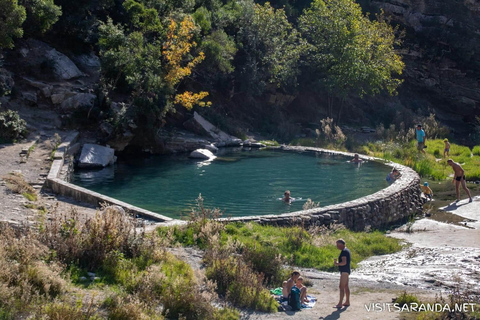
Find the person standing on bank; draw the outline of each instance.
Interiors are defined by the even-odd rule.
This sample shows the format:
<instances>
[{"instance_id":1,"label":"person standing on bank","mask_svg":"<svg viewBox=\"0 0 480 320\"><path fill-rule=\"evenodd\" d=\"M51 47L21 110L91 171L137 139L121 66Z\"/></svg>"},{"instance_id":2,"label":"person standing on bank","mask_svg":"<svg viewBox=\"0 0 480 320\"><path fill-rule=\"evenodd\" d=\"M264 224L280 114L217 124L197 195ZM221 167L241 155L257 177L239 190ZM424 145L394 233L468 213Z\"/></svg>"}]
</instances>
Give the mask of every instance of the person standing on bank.
<instances>
[{"instance_id":1,"label":"person standing on bank","mask_svg":"<svg viewBox=\"0 0 480 320\"><path fill-rule=\"evenodd\" d=\"M455 184L456 190L456 195L457 199L456 202L460 202L460 189L459 191L460 184L469 197L469 202L472 202L472 199L471 194L469 190L466 185L465 172L464 170L459 163L454 162L452 159L448 159L447 164L451 166L454 171L453 183Z\"/></svg>"},{"instance_id":2,"label":"person standing on bank","mask_svg":"<svg viewBox=\"0 0 480 320\"><path fill-rule=\"evenodd\" d=\"M426 135L424 130L422 129L422 125L420 124L418 124L416 129L417 147L418 151L420 151L425 154L425 149L424 151L425 145Z\"/></svg>"},{"instance_id":3,"label":"person standing on bank","mask_svg":"<svg viewBox=\"0 0 480 320\"><path fill-rule=\"evenodd\" d=\"M339 285L340 293L340 298L338 303L334 308L339 308L346 307L350 306L350 292L348 284L349 280L349 276L351 271L351 257L350 250L346 247L346 243L342 238L336 241L337 248L342 251L341 252L338 259L334 259L334 265L339 267L340 275L340 281ZM345 296L345 301L343 304L343 299Z\"/></svg>"}]
</instances>

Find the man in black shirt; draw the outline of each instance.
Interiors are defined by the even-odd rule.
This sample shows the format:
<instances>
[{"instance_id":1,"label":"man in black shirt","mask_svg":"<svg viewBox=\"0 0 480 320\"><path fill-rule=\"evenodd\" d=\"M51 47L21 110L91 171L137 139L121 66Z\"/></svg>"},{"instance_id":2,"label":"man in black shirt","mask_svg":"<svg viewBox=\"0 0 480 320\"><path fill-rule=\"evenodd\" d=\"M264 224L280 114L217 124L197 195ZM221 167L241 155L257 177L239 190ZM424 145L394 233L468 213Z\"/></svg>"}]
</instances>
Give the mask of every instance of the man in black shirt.
<instances>
[{"instance_id":1,"label":"man in black shirt","mask_svg":"<svg viewBox=\"0 0 480 320\"><path fill-rule=\"evenodd\" d=\"M339 303L334 307L338 308L347 307L350 305L350 293L348 285L349 276L351 269L350 270L351 260L351 255L349 249L346 248L346 243L342 238L336 241L337 248L342 251L341 252L338 259L334 259L334 265L339 267L340 275L340 282L339 286L340 292L340 296ZM342 304L345 295L345 303Z\"/></svg>"}]
</instances>

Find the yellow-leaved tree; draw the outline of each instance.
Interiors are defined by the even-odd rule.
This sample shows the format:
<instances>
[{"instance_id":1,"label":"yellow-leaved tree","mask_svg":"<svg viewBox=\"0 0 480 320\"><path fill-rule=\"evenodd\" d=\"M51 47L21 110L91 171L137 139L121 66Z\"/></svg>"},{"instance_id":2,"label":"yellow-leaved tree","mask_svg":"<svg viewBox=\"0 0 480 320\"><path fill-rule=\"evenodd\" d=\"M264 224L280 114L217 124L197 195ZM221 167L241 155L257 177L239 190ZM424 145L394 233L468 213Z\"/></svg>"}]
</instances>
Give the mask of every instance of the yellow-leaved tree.
<instances>
[{"instance_id":1,"label":"yellow-leaved tree","mask_svg":"<svg viewBox=\"0 0 480 320\"><path fill-rule=\"evenodd\" d=\"M174 91L173 103L184 107L190 109L195 105L206 106L210 106L212 102L207 102L201 101L210 94L205 91L194 93L190 91L186 91L182 93L177 93L178 86L183 79L191 75L193 68L204 60L205 56L203 52L199 52L199 54L191 59L187 59L193 49L197 44L192 40L195 26L193 20L190 16L186 16L180 24L171 19L168 28L166 41L163 46L162 55L166 62L165 67L166 74L165 77L166 84Z\"/></svg>"}]
</instances>

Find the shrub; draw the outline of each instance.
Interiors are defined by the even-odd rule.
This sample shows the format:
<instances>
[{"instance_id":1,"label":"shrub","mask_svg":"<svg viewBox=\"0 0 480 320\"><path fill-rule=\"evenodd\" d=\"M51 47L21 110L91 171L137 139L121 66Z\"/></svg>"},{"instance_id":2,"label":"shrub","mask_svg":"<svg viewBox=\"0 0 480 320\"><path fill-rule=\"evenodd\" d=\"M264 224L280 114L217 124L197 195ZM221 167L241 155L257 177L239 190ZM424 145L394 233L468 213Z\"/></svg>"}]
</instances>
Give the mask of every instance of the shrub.
<instances>
[{"instance_id":1,"label":"shrub","mask_svg":"<svg viewBox=\"0 0 480 320\"><path fill-rule=\"evenodd\" d=\"M25 120L21 119L17 111L8 110L0 113L0 141L3 140L8 141L12 141L21 137L25 136L27 132L26 124Z\"/></svg>"},{"instance_id":2,"label":"shrub","mask_svg":"<svg viewBox=\"0 0 480 320\"><path fill-rule=\"evenodd\" d=\"M237 307L245 307L260 311L271 312L276 312L278 306L276 301L262 285L263 281L263 275L254 272L245 262L241 257L230 255L228 250L220 250L216 255L211 255L212 259L207 261L208 266L206 272L207 277L212 280L217 284L217 292L221 295L225 296L227 300Z\"/></svg>"},{"instance_id":3,"label":"shrub","mask_svg":"<svg viewBox=\"0 0 480 320\"><path fill-rule=\"evenodd\" d=\"M0 12L2 12L2 16L0 18L0 48L7 48L11 49L14 45L14 38L20 38L23 36L23 32L22 25L26 17L25 8L18 5L17 0L0 0Z\"/></svg>"},{"instance_id":4,"label":"shrub","mask_svg":"<svg viewBox=\"0 0 480 320\"><path fill-rule=\"evenodd\" d=\"M61 7L55 5L53 0L19 0L19 3L24 6L26 10L27 16L24 26L25 33L29 36L37 36L41 35L50 29L58 20L62 13Z\"/></svg>"},{"instance_id":5,"label":"shrub","mask_svg":"<svg viewBox=\"0 0 480 320\"><path fill-rule=\"evenodd\" d=\"M415 295L409 294L405 291L399 297L395 298L393 302L399 304L399 307L403 307L405 305L409 305L413 303L416 303L417 305L420 303L418 298Z\"/></svg>"},{"instance_id":6,"label":"shrub","mask_svg":"<svg viewBox=\"0 0 480 320\"><path fill-rule=\"evenodd\" d=\"M475 156L480 156L480 146L474 146L474 148L472 150L472 154Z\"/></svg>"},{"instance_id":7,"label":"shrub","mask_svg":"<svg viewBox=\"0 0 480 320\"><path fill-rule=\"evenodd\" d=\"M123 254L127 257L132 257L139 256L142 251L142 247L145 243L146 238L143 232L137 232L136 225L132 218L117 210L113 207L107 207L101 212L97 212L95 216L91 218L81 218L74 209L63 214L54 211L50 220L45 223L45 227L42 237L43 241L51 248L56 251L57 257L63 262L69 264L78 263L80 267L95 269L101 266L103 262L110 253L115 252L119 252Z\"/></svg>"},{"instance_id":8,"label":"shrub","mask_svg":"<svg viewBox=\"0 0 480 320\"><path fill-rule=\"evenodd\" d=\"M8 313L13 315L17 312L26 312L33 304L33 302L40 301L40 298L54 298L66 291L66 281L61 277L62 267L54 262L48 262L49 254L48 248L39 242L34 234L27 229L14 230L6 224L2 223L0 226L0 308L4 308L0 313Z\"/></svg>"}]
</instances>

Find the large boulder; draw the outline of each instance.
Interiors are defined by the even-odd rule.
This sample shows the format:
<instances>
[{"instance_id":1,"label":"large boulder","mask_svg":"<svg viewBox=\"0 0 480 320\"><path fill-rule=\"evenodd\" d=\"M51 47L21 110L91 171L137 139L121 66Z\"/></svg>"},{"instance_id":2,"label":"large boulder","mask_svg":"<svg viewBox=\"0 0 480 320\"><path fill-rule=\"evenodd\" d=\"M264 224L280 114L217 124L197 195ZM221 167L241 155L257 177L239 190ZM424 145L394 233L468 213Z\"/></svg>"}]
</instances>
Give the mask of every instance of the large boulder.
<instances>
[{"instance_id":1,"label":"large boulder","mask_svg":"<svg viewBox=\"0 0 480 320\"><path fill-rule=\"evenodd\" d=\"M84 75L72 61L64 54L58 51L44 42L33 39L25 40L20 40L16 49L17 57L16 65L19 73L25 73L38 79L63 81L64 80L68 80L84 76Z\"/></svg>"},{"instance_id":2,"label":"large boulder","mask_svg":"<svg viewBox=\"0 0 480 320\"><path fill-rule=\"evenodd\" d=\"M206 160L214 160L216 157L212 152L206 149L197 149L190 153L189 158L199 159Z\"/></svg>"},{"instance_id":3,"label":"large boulder","mask_svg":"<svg viewBox=\"0 0 480 320\"><path fill-rule=\"evenodd\" d=\"M96 99L96 95L95 94L87 93L79 93L75 95L68 98L61 103L61 108L64 110L74 110L80 107L84 107L89 108L93 107ZM53 94L52 97L53 99Z\"/></svg>"},{"instance_id":4,"label":"large boulder","mask_svg":"<svg viewBox=\"0 0 480 320\"><path fill-rule=\"evenodd\" d=\"M82 149L82 151L78 162L78 166L83 168L100 167L105 167L112 164L116 161L116 156L114 156L114 149L107 147L94 144L85 144Z\"/></svg>"},{"instance_id":5,"label":"large boulder","mask_svg":"<svg viewBox=\"0 0 480 320\"><path fill-rule=\"evenodd\" d=\"M49 60L53 63L53 74L57 80L67 80L83 76L84 75L77 67L68 57L54 49L52 49L46 52L45 58Z\"/></svg>"}]
</instances>

